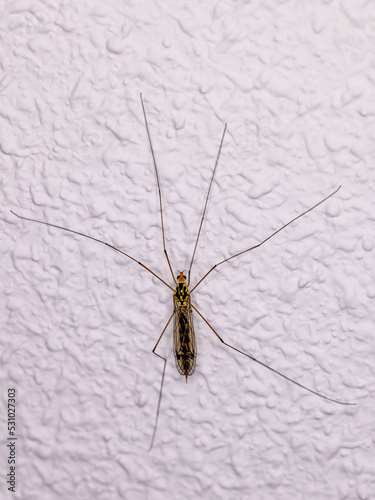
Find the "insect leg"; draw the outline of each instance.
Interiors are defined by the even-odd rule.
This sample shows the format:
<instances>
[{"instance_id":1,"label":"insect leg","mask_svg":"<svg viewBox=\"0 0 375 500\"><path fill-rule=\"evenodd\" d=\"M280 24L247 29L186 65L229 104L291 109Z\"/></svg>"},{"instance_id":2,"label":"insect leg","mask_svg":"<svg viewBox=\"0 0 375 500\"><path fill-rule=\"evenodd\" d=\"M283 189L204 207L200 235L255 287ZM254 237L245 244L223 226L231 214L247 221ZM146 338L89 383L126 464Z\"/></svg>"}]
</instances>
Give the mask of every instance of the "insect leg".
<instances>
[{"instance_id":1,"label":"insect leg","mask_svg":"<svg viewBox=\"0 0 375 500\"><path fill-rule=\"evenodd\" d=\"M190 287L190 281L191 271L196 251L205 215L207 207L209 196L213 182L217 167L221 151L226 130L227 126L226 122L225 125L216 160L214 169L211 178L206 198L203 212L198 232L193 253L188 273L188 282L187 286Z\"/></svg>"},{"instance_id":2,"label":"insect leg","mask_svg":"<svg viewBox=\"0 0 375 500\"><path fill-rule=\"evenodd\" d=\"M168 254L166 248L165 239L164 226L163 217L162 200L161 193L160 184L157 166L154 152L151 140L146 113L142 97L142 93L140 93L140 97L144 116L147 134L152 155L156 176L158 188L159 199L161 219L162 234L163 242L164 253L166 257L168 264L170 270L174 281L177 287L177 282L172 269Z\"/></svg>"},{"instance_id":3,"label":"insect leg","mask_svg":"<svg viewBox=\"0 0 375 500\"><path fill-rule=\"evenodd\" d=\"M281 227L265 239L260 243L247 249L235 254L216 264L206 273L190 291L191 294L198 286L215 268L224 263L234 258L250 251L259 247L278 233L298 219L305 215L314 209L327 200L335 194L336 194L341 187L341 184L336 190L322 200L287 223Z\"/></svg>"},{"instance_id":4,"label":"insect leg","mask_svg":"<svg viewBox=\"0 0 375 500\"><path fill-rule=\"evenodd\" d=\"M76 234L95 241L105 245L109 247L127 257L137 263L142 267L148 271L155 277L163 283L172 290L174 289L169 285L166 282L150 269L142 263L128 254L108 243L80 232L61 226L46 222L26 217L21 216L10 210L12 214L16 216L21 219L34 222L45 225L57 228L66 231Z\"/></svg>"},{"instance_id":5,"label":"insect leg","mask_svg":"<svg viewBox=\"0 0 375 500\"><path fill-rule=\"evenodd\" d=\"M150 445L148 452L152 449L154 443L159 415L162 395L162 392L164 381L166 366L166 358L156 353L155 351L164 333L173 317L174 313L172 313L172 314L168 321L152 351L153 353L164 361L164 365L163 369L161 382L159 395L156 415L153 433Z\"/></svg>"},{"instance_id":6,"label":"insect leg","mask_svg":"<svg viewBox=\"0 0 375 500\"><path fill-rule=\"evenodd\" d=\"M240 350L224 341L215 330L204 317L196 308L196 307L192 305L193 308L209 327L223 344L229 347L239 353L249 358L259 364L267 368L285 379L306 390L320 397L333 402L343 405L354 405L357 403L351 403L339 401L328 397L321 394L307 387L292 379L280 372L250 355Z\"/></svg>"}]
</instances>

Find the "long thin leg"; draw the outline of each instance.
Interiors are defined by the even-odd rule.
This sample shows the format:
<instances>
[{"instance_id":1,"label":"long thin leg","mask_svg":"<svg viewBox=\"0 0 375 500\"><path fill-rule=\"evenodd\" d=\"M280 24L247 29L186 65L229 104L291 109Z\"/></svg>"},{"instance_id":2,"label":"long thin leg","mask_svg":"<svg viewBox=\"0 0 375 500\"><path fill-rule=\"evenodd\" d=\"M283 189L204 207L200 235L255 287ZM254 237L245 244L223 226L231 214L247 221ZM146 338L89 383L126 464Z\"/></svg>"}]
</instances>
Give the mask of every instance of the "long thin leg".
<instances>
[{"instance_id":1,"label":"long thin leg","mask_svg":"<svg viewBox=\"0 0 375 500\"><path fill-rule=\"evenodd\" d=\"M226 122L225 125L216 160L214 169L211 178L208 191L206 198L203 212L199 228L191 261L188 273L188 282L187 286L190 287L190 281L191 271L196 251L204 219L207 207L209 197L214 178L216 171L221 151L226 130L227 126Z\"/></svg>"},{"instance_id":2,"label":"long thin leg","mask_svg":"<svg viewBox=\"0 0 375 500\"><path fill-rule=\"evenodd\" d=\"M147 133L153 160L156 176L158 188L161 219L162 234L164 253L166 257L168 264L170 270L174 281L177 286L177 282L172 269L168 254L166 249L165 238L164 226L163 217L162 200L161 193L160 184L157 166L154 152L151 140L146 113L142 97L142 93L140 93L140 97L144 116Z\"/></svg>"},{"instance_id":3,"label":"long thin leg","mask_svg":"<svg viewBox=\"0 0 375 500\"><path fill-rule=\"evenodd\" d=\"M285 379L306 390L320 397L333 402L343 405L354 405L357 403L351 403L339 401L328 397L321 394L307 387L292 379L259 360L248 354L225 342L199 311L192 305L193 308L209 327L223 344L229 347L239 353L249 358L259 364L267 368Z\"/></svg>"},{"instance_id":4,"label":"long thin leg","mask_svg":"<svg viewBox=\"0 0 375 500\"><path fill-rule=\"evenodd\" d=\"M164 364L159 395L156 415L153 433L150 445L148 452L151 451L151 450L153 446L156 433L158 420L159 416L161 401L162 396L162 392L164 381L166 366L166 358L156 353L155 351L160 341L170 322L174 314L173 312L172 314L168 321L152 351L155 355L164 360Z\"/></svg>"},{"instance_id":5,"label":"long thin leg","mask_svg":"<svg viewBox=\"0 0 375 500\"><path fill-rule=\"evenodd\" d=\"M316 204L293 219L281 227L260 243L254 246L233 255L214 265L198 282L190 291L191 294L198 286L215 268L224 263L232 259L259 247L278 233L298 219L310 212L323 203L335 194L336 194L341 187L341 184L335 191Z\"/></svg>"},{"instance_id":6,"label":"long thin leg","mask_svg":"<svg viewBox=\"0 0 375 500\"><path fill-rule=\"evenodd\" d=\"M21 216L10 210L12 214L16 216L21 219L34 222L45 225L57 228L66 231L76 234L95 241L105 245L109 247L127 257L137 263L142 267L152 274L152 275L158 279L170 289L173 291L173 288L169 285L166 282L150 269L142 263L131 256L110 244L104 241L98 239L77 231L61 226L46 222L30 218Z\"/></svg>"}]
</instances>

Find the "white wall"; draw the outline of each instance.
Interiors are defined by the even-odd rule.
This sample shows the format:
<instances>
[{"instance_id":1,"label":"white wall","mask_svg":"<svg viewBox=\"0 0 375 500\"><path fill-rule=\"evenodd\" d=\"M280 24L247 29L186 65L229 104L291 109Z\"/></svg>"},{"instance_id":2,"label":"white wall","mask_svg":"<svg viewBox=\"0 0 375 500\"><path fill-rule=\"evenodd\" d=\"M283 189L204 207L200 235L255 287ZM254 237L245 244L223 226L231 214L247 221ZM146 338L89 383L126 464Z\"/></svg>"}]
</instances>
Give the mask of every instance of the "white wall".
<instances>
[{"instance_id":1,"label":"white wall","mask_svg":"<svg viewBox=\"0 0 375 500\"><path fill-rule=\"evenodd\" d=\"M1 290L1 391L2 467L1 498L38 499L221 499L225 500L324 499L372 499L375 491L374 436L374 194L375 112L374 87L375 5L353 0L175 2L172 1L0 1L0 38ZM198 349L197 370L187 383L175 370L170 327L157 351L168 360L155 447L147 454L153 429L163 362L151 352L172 310L172 292L138 265L99 243L14 217L10 212L72 228L106 241L137 258L173 285L163 253L155 176L138 93L143 92L162 186L167 246L175 272L188 269L204 201L225 121L228 128L193 270L193 283L222 259L255 244L342 185L335 196L254 251L218 267L192 295L192 301L225 340L312 389L333 398L358 403L351 407L330 403L303 390L221 344L198 315L194 315ZM17 388L17 495L6 492L6 404L8 387Z\"/></svg>"}]
</instances>

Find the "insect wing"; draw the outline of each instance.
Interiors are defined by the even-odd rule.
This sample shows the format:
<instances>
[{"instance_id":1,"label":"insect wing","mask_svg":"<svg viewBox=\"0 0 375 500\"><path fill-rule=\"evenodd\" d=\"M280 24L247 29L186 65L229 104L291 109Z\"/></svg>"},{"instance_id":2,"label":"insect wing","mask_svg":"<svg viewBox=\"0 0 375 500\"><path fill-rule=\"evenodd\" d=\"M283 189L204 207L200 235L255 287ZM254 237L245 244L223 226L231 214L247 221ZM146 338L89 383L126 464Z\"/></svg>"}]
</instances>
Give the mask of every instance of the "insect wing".
<instances>
[{"instance_id":1,"label":"insect wing","mask_svg":"<svg viewBox=\"0 0 375 500\"><path fill-rule=\"evenodd\" d=\"M182 375L189 376L193 374L195 370L197 353L191 306L189 297L185 306L180 305L174 297L174 351L177 370Z\"/></svg>"}]
</instances>

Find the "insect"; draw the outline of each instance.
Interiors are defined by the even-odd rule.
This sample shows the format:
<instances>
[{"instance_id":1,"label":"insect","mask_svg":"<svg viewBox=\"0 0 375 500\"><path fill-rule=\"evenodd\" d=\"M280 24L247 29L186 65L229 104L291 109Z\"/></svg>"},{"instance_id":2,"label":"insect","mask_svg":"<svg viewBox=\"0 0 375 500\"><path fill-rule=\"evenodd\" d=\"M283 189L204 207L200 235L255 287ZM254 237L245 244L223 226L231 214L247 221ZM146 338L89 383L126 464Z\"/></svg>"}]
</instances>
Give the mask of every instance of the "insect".
<instances>
[{"instance_id":1,"label":"insect","mask_svg":"<svg viewBox=\"0 0 375 500\"><path fill-rule=\"evenodd\" d=\"M258 244L230 256L212 266L200 280L189 291L191 273L204 219L206 214L209 197L218 164L227 127L225 124L214 168L212 173L192 256L188 272L188 279L181 271L176 278L173 272L166 247L164 226L162 198L161 193L159 175L150 133L147 117L142 95L140 94L142 109L157 182L161 223L161 228L164 253L168 264L175 287L170 286L166 281L141 262L132 256L104 241L75 230L65 227L19 215L11 210L14 215L21 219L53 227L76 234L103 244L116 251L135 262L150 273L173 292L173 311L168 321L160 335L152 351L157 356L162 359L164 364L162 374L155 420L149 451L153 446L156 434L161 402L167 359L156 352L157 347L172 319L173 323L174 354L177 369L180 374L185 376L186 380L195 372L197 352L195 335L193 323L193 311L195 311L223 344L240 354L263 366L292 383L307 391L327 400L343 405L354 405L355 403L344 402L329 397L315 391L296 381L249 354L224 341L208 321L191 302L191 295L213 270L227 262L259 247L295 221L309 213L337 193L341 186L317 203L285 224Z\"/></svg>"}]
</instances>

